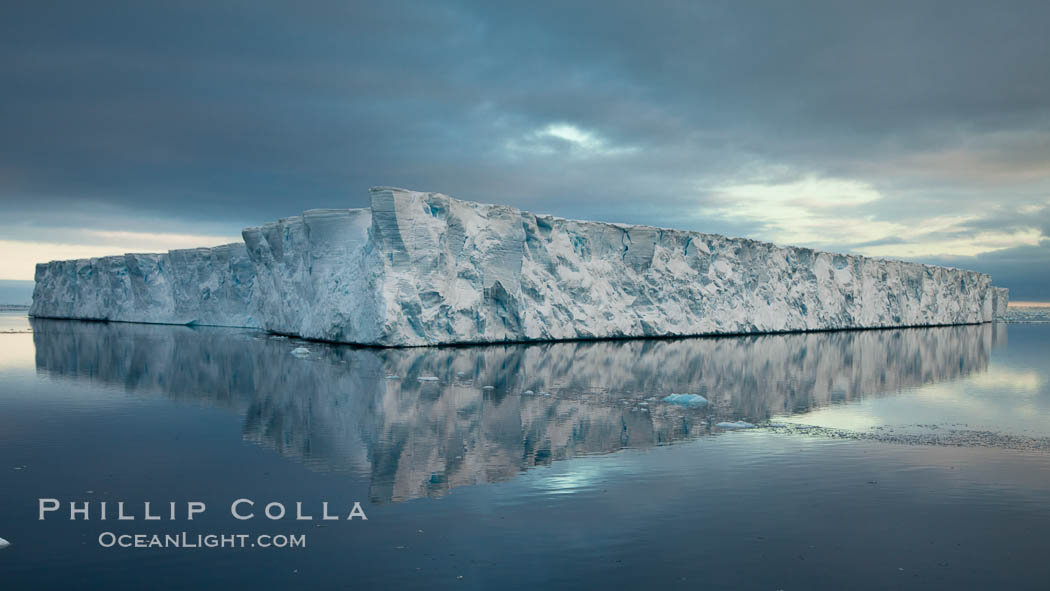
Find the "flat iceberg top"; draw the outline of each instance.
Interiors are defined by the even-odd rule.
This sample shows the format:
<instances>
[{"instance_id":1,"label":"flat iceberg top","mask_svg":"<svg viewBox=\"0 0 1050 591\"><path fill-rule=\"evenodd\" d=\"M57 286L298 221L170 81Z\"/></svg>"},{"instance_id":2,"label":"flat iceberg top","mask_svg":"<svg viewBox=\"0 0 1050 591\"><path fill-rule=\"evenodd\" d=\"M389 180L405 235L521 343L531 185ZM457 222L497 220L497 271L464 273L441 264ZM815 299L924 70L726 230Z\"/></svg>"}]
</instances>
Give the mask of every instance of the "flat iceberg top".
<instances>
[{"instance_id":1,"label":"flat iceberg top","mask_svg":"<svg viewBox=\"0 0 1050 591\"><path fill-rule=\"evenodd\" d=\"M56 262L39 266L32 314L44 316L260 327L277 333L336 342L386 346L724 334L958 324L988 322L1004 311L1009 293L991 286L988 275L958 269L832 253L704 233L647 226L575 220L526 212L514 207L461 201L442 194L373 186L368 209L311 209L300 214L243 230L244 243L166 253Z\"/></svg>"}]
</instances>

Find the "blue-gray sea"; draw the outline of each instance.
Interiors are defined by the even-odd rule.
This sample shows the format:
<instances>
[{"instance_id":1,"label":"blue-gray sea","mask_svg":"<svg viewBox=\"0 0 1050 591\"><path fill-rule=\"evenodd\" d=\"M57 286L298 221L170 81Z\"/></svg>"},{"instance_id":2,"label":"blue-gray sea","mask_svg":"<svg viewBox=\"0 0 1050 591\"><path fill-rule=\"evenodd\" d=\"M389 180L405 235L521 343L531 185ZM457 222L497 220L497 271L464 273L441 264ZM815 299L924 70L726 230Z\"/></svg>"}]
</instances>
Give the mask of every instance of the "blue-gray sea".
<instances>
[{"instance_id":1,"label":"blue-gray sea","mask_svg":"<svg viewBox=\"0 0 1050 591\"><path fill-rule=\"evenodd\" d=\"M1031 323L735 337L410 349L368 349L299 341L247 330L27 319L23 310L0 313L0 536L11 544L0 551L0 589L445 589L657 588L794 590L851 589L1049 589L1050 570L1050 323ZM104 547L100 540L183 536L191 541L212 534L303 536L305 548ZM344 519L357 501L368 519L322 520L322 502ZM229 506L239 498L253 501L254 519L234 519ZM262 513L271 501L286 508L285 519L271 521ZM89 508L89 519L70 520L70 502ZM40 499L55 499L61 507L40 517ZM206 512L187 519L187 502L205 503ZM114 519L118 501L135 520ZM145 501L162 519L145 520ZM311 520L295 520L296 502Z\"/></svg>"}]
</instances>

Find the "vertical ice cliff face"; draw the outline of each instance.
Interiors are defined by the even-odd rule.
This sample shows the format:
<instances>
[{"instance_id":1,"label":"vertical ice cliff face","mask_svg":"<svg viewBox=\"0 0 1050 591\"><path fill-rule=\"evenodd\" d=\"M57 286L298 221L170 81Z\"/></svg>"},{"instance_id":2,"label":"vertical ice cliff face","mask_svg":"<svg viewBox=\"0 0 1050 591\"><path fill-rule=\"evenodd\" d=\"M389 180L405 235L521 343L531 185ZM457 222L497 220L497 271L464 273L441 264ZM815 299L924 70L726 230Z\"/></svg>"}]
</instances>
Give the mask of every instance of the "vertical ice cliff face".
<instances>
[{"instance_id":1,"label":"vertical ice cliff face","mask_svg":"<svg viewBox=\"0 0 1050 591\"><path fill-rule=\"evenodd\" d=\"M1009 290L1006 288L1001 288L992 286L990 290L990 294L989 299L991 300L989 305L992 310L993 318L1001 318L1006 316L1009 299Z\"/></svg>"},{"instance_id":2,"label":"vertical ice cliff face","mask_svg":"<svg viewBox=\"0 0 1050 591\"><path fill-rule=\"evenodd\" d=\"M136 254L52 262L36 265L36 282L30 316L154 323L258 327L251 303L255 274L244 245L235 243L216 247L179 250L158 254Z\"/></svg>"},{"instance_id":3,"label":"vertical ice cliff face","mask_svg":"<svg viewBox=\"0 0 1050 591\"><path fill-rule=\"evenodd\" d=\"M964 270L838 254L680 230L571 220L525 212L511 207L460 201L441 194L382 187L373 189L369 209L315 210L243 231L244 245L56 262L38 266L32 315L151 322L257 326L279 333L329 341L382 346L415 346L460 343L748 333L960 324L990 321L1005 311L1008 293L991 285L988 275Z\"/></svg>"},{"instance_id":4,"label":"vertical ice cliff face","mask_svg":"<svg viewBox=\"0 0 1050 591\"><path fill-rule=\"evenodd\" d=\"M567 338L613 336L645 336L759 332L970 323L992 320L991 307L985 307L990 280L987 275L956 269L830 253L720 236L647 227L583 222L523 214L527 234L521 308L530 338Z\"/></svg>"},{"instance_id":5,"label":"vertical ice cliff face","mask_svg":"<svg viewBox=\"0 0 1050 591\"><path fill-rule=\"evenodd\" d=\"M964 270L822 252L713 235L650 227L569 220L533 214L509 207L463 202L444 195L381 187L372 190L370 226L362 248L346 254L343 264L295 275L288 266L272 267L245 233L258 272L290 288L291 319L278 321L276 330L307 337L384 346L415 346L447 343L715 334L974 323L992 320L999 300L986 275ZM295 237L298 222L283 221L284 258L311 257L321 241ZM342 298L318 296L315 285L340 278L360 264L357 287ZM367 310L367 328L349 326L339 310L357 298L358 310Z\"/></svg>"},{"instance_id":6,"label":"vertical ice cliff face","mask_svg":"<svg viewBox=\"0 0 1050 591\"><path fill-rule=\"evenodd\" d=\"M372 249L368 241L372 215L368 209L312 210L259 227L247 227L242 234L256 274L256 288L252 303L265 329L278 333L339 342L369 342L375 338L378 311L374 286L376 269L368 257Z\"/></svg>"},{"instance_id":7,"label":"vertical ice cliff face","mask_svg":"<svg viewBox=\"0 0 1050 591\"><path fill-rule=\"evenodd\" d=\"M526 236L521 211L510 207L462 202L437 193L420 193L388 188L372 190L372 236L379 281L379 301L382 323L376 336L380 345L419 345L456 342L509 341L530 339L523 325L522 277Z\"/></svg>"}]
</instances>

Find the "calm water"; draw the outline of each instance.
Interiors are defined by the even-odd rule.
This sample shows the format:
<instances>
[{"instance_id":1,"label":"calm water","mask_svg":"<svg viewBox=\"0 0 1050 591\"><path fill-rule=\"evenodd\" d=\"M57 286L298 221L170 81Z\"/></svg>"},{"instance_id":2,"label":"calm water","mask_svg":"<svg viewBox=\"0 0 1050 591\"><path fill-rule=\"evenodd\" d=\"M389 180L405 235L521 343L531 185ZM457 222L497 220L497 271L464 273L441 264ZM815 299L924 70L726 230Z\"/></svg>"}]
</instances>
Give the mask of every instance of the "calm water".
<instances>
[{"instance_id":1,"label":"calm water","mask_svg":"<svg viewBox=\"0 0 1050 591\"><path fill-rule=\"evenodd\" d=\"M1048 589L1050 581L1050 323L663 341L634 341L380 351L323 345L225 329L28 320L18 314L0 315L0 535L13 544L0 552L0 589L59 589L103 585L109 589L352 588L612 588L650 586L720 589ZM99 533L306 534L307 548L122 549L99 546ZM37 499L126 502L137 521L70 521L67 507L38 521ZM193 519L142 521L142 503L204 501L208 512ZM292 512L298 500L315 521L267 520L260 513L267 502L280 501ZM321 500L343 516L360 500L369 520L320 522ZM257 502L255 520L235 520L229 503L243 496ZM690 406L662 400L681 393L702 395L708 403ZM733 431L717 424L745 420L759 427Z\"/></svg>"}]
</instances>

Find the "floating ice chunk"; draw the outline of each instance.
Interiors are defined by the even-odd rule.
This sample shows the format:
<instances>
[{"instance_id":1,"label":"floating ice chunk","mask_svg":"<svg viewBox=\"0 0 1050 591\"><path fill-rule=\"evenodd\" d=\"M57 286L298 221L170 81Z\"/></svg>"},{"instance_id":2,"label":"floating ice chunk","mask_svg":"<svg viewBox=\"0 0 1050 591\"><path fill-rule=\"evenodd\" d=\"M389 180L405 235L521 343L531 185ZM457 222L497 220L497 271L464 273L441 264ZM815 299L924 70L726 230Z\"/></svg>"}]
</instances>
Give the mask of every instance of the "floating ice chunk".
<instances>
[{"instance_id":1,"label":"floating ice chunk","mask_svg":"<svg viewBox=\"0 0 1050 591\"><path fill-rule=\"evenodd\" d=\"M0 537L0 549L8 548L7 547L11 544L6 540Z\"/></svg>"},{"instance_id":2,"label":"floating ice chunk","mask_svg":"<svg viewBox=\"0 0 1050 591\"><path fill-rule=\"evenodd\" d=\"M291 354L298 357L305 357L310 355L310 350L304 347L297 347L291 351Z\"/></svg>"},{"instance_id":3,"label":"floating ice chunk","mask_svg":"<svg viewBox=\"0 0 1050 591\"><path fill-rule=\"evenodd\" d=\"M392 375L387 375L386 374L385 379L390 380L395 380L400 379L400 376L395 375L391 374Z\"/></svg>"},{"instance_id":4,"label":"floating ice chunk","mask_svg":"<svg viewBox=\"0 0 1050 591\"><path fill-rule=\"evenodd\" d=\"M540 394L538 395L545 396L551 396L550 392L542 391L538 393Z\"/></svg>"},{"instance_id":5,"label":"floating ice chunk","mask_svg":"<svg viewBox=\"0 0 1050 591\"><path fill-rule=\"evenodd\" d=\"M525 395L532 395L535 393L531 390L527 390L522 393Z\"/></svg>"},{"instance_id":6,"label":"floating ice chunk","mask_svg":"<svg viewBox=\"0 0 1050 591\"><path fill-rule=\"evenodd\" d=\"M435 382L439 381L439 378L435 376L420 376L416 379L421 382Z\"/></svg>"},{"instance_id":7,"label":"floating ice chunk","mask_svg":"<svg viewBox=\"0 0 1050 591\"><path fill-rule=\"evenodd\" d=\"M755 427L755 425L751 423L744 421L735 421L733 422L721 422L714 425L717 427L725 430L729 430L750 429Z\"/></svg>"},{"instance_id":8,"label":"floating ice chunk","mask_svg":"<svg viewBox=\"0 0 1050 591\"><path fill-rule=\"evenodd\" d=\"M482 387L482 390L493 390L495 389L494 386L488 385Z\"/></svg>"},{"instance_id":9,"label":"floating ice chunk","mask_svg":"<svg viewBox=\"0 0 1050 591\"><path fill-rule=\"evenodd\" d=\"M672 393L671 395L665 397L663 400L670 403L686 407L699 407L707 404L708 400L704 397L700 395L683 393L679 394Z\"/></svg>"}]
</instances>

